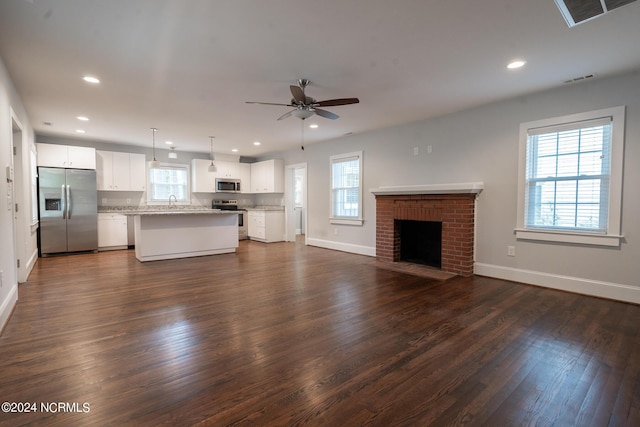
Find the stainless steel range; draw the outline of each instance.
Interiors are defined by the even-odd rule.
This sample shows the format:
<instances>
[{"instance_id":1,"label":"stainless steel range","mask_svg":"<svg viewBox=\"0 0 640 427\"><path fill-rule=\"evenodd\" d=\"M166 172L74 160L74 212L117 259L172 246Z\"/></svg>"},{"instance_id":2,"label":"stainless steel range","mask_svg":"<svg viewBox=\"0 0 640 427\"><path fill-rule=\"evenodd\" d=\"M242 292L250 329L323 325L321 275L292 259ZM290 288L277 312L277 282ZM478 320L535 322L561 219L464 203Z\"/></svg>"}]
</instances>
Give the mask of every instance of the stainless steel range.
<instances>
[{"instance_id":1,"label":"stainless steel range","mask_svg":"<svg viewBox=\"0 0 640 427\"><path fill-rule=\"evenodd\" d=\"M238 208L238 204L237 200L212 200L212 209L230 210L234 210L238 211L238 232L239 240L244 240L248 238L247 226L246 219L246 210Z\"/></svg>"}]
</instances>

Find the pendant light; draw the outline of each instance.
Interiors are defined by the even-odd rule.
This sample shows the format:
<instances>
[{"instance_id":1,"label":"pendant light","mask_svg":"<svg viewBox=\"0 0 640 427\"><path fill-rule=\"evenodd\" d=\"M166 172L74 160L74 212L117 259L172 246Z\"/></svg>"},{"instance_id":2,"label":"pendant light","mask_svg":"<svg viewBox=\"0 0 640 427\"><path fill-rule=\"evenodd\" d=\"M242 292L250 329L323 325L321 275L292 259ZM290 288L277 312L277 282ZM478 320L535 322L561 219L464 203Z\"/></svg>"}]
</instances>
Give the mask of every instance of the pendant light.
<instances>
[{"instance_id":1,"label":"pendant light","mask_svg":"<svg viewBox=\"0 0 640 427\"><path fill-rule=\"evenodd\" d=\"M211 154L211 163L208 168L208 171L211 172L215 172L218 170L217 169L214 163L213 144L213 139L216 137L210 136Z\"/></svg>"},{"instance_id":2,"label":"pendant light","mask_svg":"<svg viewBox=\"0 0 640 427\"><path fill-rule=\"evenodd\" d=\"M153 141L153 160L149 163L150 167L154 168L160 166L160 162L156 159L155 148L155 134L158 129L156 128L151 128Z\"/></svg>"}]
</instances>

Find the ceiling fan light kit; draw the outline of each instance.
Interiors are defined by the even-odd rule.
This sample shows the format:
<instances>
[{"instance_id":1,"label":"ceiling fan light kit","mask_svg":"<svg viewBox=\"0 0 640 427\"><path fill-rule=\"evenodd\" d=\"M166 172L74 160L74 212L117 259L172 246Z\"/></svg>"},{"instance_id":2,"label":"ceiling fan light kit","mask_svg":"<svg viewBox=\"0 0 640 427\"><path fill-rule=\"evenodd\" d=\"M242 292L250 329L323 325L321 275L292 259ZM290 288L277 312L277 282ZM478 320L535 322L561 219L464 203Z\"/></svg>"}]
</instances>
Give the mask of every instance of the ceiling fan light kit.
<instances>
[{"instance_id":1,"label":"ceiling fan light kit","mask_svg":"<svg viewBox=\"0 0 640 427\"><path fill-rule=\"evenodd\" d=\"M247 101L247 103L252 104L272 105L281 106L293 107L294 109L280 116L277 120L282 120L291 116L304 120L316 114L319 116L333 120L339 119L339 116L331 112L317 107L339 106L359 103L359 98L347 98L333 99L321 101L317 101L313 98L305 94L305 89L311 82L307 79L298 79L298 86L291 85L290 90L293 97L289 104L284 104L261 102Z\"/></svg>"},{"instance_id":2,"label":"ceiling fan light kit","mask_svg":"<svg viewBox=\"0 0 640 427\"><path fill-rule=\"evenodd\" d=\"M300 119L304 120L312 116L313 116L314 112L310 110L306 109L296 109L291 112L292 115Z\"/></svg>"}]
</instances>

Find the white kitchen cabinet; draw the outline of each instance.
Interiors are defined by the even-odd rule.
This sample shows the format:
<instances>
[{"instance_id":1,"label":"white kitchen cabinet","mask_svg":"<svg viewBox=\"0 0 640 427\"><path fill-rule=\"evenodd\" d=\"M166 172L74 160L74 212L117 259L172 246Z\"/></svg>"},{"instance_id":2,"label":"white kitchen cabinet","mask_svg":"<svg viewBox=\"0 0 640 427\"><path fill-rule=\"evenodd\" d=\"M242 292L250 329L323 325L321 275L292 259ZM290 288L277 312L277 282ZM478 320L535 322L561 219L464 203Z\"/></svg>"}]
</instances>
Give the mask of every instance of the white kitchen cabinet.
<instances>
[{"instance_id":1,"label":"white kitchen cabinet","mask_svg":"<svg viewBox=\"0 0 640 427\"><path fill-rule=\"evenodd\" d=\"M191 163L191 175L192 173L191 191L195 193L211 193L215 192L215 183L216 173L208 171L208 169L211 163L211 160L201 159L193 159Z\"/></svg>"},{"instance_id":2,"label":"white kitchen cabinet","mask_svg":"<svg viewBox=\"0 0 640 427\"><path fill-rule=\"evenodd\" d=\"M129 153L129 166L130 168L129 173L130 191L146 191L146 158L144 154L139 154Z\"/></svg>"},{"instance_id":3,"label":"white kitchen cabinet","mask_svg":"<svg viewBox=\"0 0 640 427\"><path fill-rule=\"evenodd\" d=\"M240 169L241 193L252 193L251 188L251 164L247 163L239 163Z\"/></svg>"},{"instance_id":4,"label":"white kitchen cabinet","mask_svg":"<svg viewBox=\"0 0 640 427\"><path fill-rule=\"evenodd\" d=\"M83 169L96 169L96 152L95 148L87 147L81 147L52 144L37 143L37 160L38 166Z\"/></svg>"},{"instance_id":5,"label":"white kitchen cabinet","mask_svg":"<svg viewBox=\"0 0 640 427\"><path fill-rule=\"evenodd\" d=\"M277 159L270 160L253 163L251 165L251 193L284 193L284 161Z\"/></svg>"},{"instance_id":6,"label":"white kitchen cabinet","mask_svg":"<svg viewBox=\"0 0 640 427\"><path fill-rule=\"evenodd\" d=\"M236 162L220 161L215 161L215 163L217 170L215 174L217 178L241 179L240 172L240 163Z\"/></svg>"},{"instance_id":7,"label":"white kitchen cabinet","mask_svg":"<svg viewBox=\"0 0 640 427\"><path fill-rule=\"evenodd\" d=\"M97 189L103 191L144 191L146 187L145 167L145 156L141 154L126 153L105 151L96 151Z\"/></svg>"},{"instance_id":8,"label":"white kitchen cabinet","mask_svg":"<svg viewBox=\"0 0 640 427\"><path fill-rule=\"evenodd\" d=\"M284 215L284 211L254 210L248 210L248 236L251 240L255 240L268 243L273 242L284 241L284 235L285 226Z\"/></svg>"},{"instance_id":9,"label":"white kitchen cabinet","mask_svg":"<svg viewBox=\"0 0 640 427\"><path fill-rule=\"evenodd\" d=\"M98 250L105 250L126 249L128 246L128 240L127 217L121 214L107 213L98 213Z\"/></svg>"}]
</instances>

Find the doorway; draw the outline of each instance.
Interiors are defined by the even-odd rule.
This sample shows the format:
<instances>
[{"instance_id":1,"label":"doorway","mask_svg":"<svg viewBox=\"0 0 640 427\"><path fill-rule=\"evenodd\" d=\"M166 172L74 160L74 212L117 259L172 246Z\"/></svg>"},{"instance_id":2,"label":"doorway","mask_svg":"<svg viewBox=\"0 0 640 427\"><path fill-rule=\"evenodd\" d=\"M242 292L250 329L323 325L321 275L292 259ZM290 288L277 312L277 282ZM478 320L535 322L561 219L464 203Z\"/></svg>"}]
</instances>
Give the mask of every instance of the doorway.
<instances>
[{"instance_id":1,"label":"doorway","mask_svg":"<svg viewBox=\"0 0 640 427\"><path fill-rule=\"evenodd\" d=\"M306 245L307 227L307 163L290 165L286 166L285 181L285 220L286 224L285 233L285 240L290 242L303 241Z\"/></svg>"}]
</instances>

